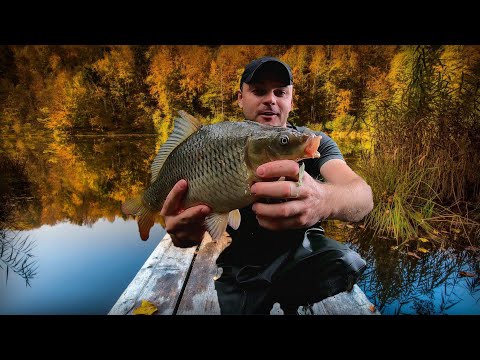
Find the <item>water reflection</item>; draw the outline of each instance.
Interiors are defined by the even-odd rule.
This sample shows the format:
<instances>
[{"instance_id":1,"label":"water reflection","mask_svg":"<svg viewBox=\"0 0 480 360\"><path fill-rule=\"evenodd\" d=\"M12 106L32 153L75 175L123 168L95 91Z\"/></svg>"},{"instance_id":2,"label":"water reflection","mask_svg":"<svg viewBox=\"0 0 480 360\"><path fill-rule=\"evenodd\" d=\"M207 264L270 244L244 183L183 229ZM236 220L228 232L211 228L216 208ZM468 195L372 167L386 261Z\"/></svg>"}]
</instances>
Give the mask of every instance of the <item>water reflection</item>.
<instances>
[{"instance_id":1,"label":"water reflection","mask_svg":"<svg viewBox=\"0 0 480 360\"><path fill-rule=\"evenodd\" d=\"M0 199L0 274L7 284L10 275L15 274L21 277L25 282L26 286L31 286L31 281L37 274L37 260L34 255L33 250L35 246L35 242L15 230L9 230L9 227L14 229L14 212L17 211L28 213L29 206L32 202L32 185L28 179L25 168L25 164L19 161L17 157L11 158L0 154Z\"/></svg>"},{"instance_id":2,"label":"water reflection","mask_svg":"<svg viewBox=\"0 0 480 360\"><path fill-rule=\"evenodd\" d=\"M143 191L149 180L151 163L159 146L156 136L82 136L71 138L53 138L44 136L21 138L0 138L0 252L4 251L0 261L0 314L106 314L138 271L163 236L164 230L157 224L154 228L155 233L146 243L139 240L136 222L123 216L120 206L123 201ZM326 235L334 239L347 241L367 262L368 267L358 284L383 314L480 314L479 269L480 253L474 249L459 251L452 249L421 254L421 260L408 255L406 250L391 250L391 242L366 235L356 239L351 229L325 225ZM18 254L12 248L18 248Z\"/></svg>"},{"instance_id":3,"label":"water reflection","mask_svg":"<svg viewBox=\"0 0 480 360\"><path fill-rule=\"evenodd\" d=\"M39 272L32 282L31 287L25 287L24 280L17 276L11 276L7 284L0 282L0 314L107 314L164 235L164 230L157 224L152 229L152 237L146 243L138 239L138 231L135 221L118 218L114 220L100 219L90 226L82 226L64 222L53 225L44 225L39 228L20 232L24 236L28 236L36 242L35 254L38 260Z\"/></svg>"},{"instance_id":4,"label":"water reflection","mask_svg":"<svg viewBox=\"0 0 480 360\"><path fill-rule=\"evenodd\" d=\"M112 221L115 216L121 216L120 205L128 195L142 188L148 180L150 165L156 150L157 137L131 137L88 137L62 138L34 137L22 139L16 138L4 138L0 143L0 156L11 163L13 158L24 167L5 179L3 174L0 178L11 185L2 194L10 203L15 202L16 206L10 209L14 220L10 225L23 230L34 228L46 224L52 225L60 221L66 220L79 225L91 225L104 216ZM15 185L9 178L20 179L23 184ZM18 189L24 189L27 183L29 191L23 195ZM17 205L26 201L16 201L22 197L31 199L25 204Z\"/></svg>"},{"instance_id":5,"label":"water reflection","mask_svg":"<svg viewBox=\"0 0 480 360\"><path fill-rule=\"evenodd\" d=\"M351 242L351 246L367 261L368 266L358 285L376 306L382 314L480 314L480 270L479 266L480 254L472 250L466 250L460 251L453 249L433 250L421 255L419 259L411 255L415 249L407 248L400 250L391 248L393 244L388 240L376 238L366 232L357 238L351 230L347 236Z\"/></svg>"},{"instance_id":6,"label":"water reflection","mask_svg":"<svg viewBox=\"0 0 480 360\"><path fill-rule=\"evenodd\" d=\"M164 235L164 231L158 224L151 241L144 243L138 239L138 230L134 221L127 221L121 212L120 205L125 199L142 190L149 178L149 168L158 145L156 136L118 136L114 137L82 136L71 138L54 138L46 136L27 136L23 138L0 137L0 254L0 314L106 314Z\"/></svg>"},{"instance_id":7,"label":"water reflection","mask_svg":"<svg viewBox=\"0 0 480 360\"><path fill-rule=\"evenodd\" d=\"M426 255L420 260L401 254L395 259L396 263L392 274L392 266L385 267L376 262L375 271L366 276L365 289L375 295L378 307L383 313L402 314L427 314L425 315L456 313L480 313L478 288L478 279L465 278L460 275L460 271L470 271L475 265L475 258L466 252L456 252L452 249L444 251L436 251Z\"/></svg>"}]
</instances>

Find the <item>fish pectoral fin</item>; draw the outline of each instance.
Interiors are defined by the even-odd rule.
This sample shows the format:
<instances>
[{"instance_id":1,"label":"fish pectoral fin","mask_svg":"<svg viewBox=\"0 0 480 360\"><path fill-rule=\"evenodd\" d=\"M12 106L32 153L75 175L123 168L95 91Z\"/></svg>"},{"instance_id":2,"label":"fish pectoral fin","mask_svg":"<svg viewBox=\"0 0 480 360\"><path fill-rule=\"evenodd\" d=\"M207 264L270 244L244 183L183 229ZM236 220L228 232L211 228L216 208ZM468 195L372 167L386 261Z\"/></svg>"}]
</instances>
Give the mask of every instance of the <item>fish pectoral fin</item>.
<instances>
[{"instance_id":1,"label":"fish pectoral fin","mask_svg":"<svg viewBox=\"0 0 480 360\"><path fill-rule=\"evenodd\" d=\"M220 239L225 231L229 220L229 213L212 213L205 218L205 224L208 231L213 241L216 241Z\"/></svg>"},{"instance_id":2,"label":"fish pectoral fin","mask_svg":"<svg viewBox=\"0 0 480 360\"><path fill-rule=\"evenodd\" d=\"M240 225L241 221L241 215L239 209L235 209L235 210L230 211L228 218L228 225L230 225L233 229L237 230Z\"/></svg>"}]
</instances>

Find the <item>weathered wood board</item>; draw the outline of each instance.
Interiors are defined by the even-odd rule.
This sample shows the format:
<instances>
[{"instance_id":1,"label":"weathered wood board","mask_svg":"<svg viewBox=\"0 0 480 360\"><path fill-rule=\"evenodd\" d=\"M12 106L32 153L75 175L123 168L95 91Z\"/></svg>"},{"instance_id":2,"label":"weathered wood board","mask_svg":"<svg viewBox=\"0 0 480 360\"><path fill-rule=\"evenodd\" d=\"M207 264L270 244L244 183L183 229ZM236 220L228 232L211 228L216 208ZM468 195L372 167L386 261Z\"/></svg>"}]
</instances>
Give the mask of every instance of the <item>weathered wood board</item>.
<instances>
[{"instance_id":1,"label":"weathered wood board","mask_svg":"<svg viewBox=\"0 0 480 360\"><path fill-rule=\"evenodd\" d=\"M207 233L199 249L193 248L183 249L174 246L168 234L164 237L124 292L109 312L109 315L119 315L132 314L133 309L140 306L142 300L148 300L157 306L159 315L216 315L220 314L217 296L214 286L214 278L219 275L215 261L223 249L229 244L230 239L227 235L217 242L213 242ZM380 314L358 286L354 285L352 291L337 294L311 306L298 308L298 313L302 315L363 315ZM271 311L271 315L284 314L276 303Z\"/></svg>"}]
</instances>

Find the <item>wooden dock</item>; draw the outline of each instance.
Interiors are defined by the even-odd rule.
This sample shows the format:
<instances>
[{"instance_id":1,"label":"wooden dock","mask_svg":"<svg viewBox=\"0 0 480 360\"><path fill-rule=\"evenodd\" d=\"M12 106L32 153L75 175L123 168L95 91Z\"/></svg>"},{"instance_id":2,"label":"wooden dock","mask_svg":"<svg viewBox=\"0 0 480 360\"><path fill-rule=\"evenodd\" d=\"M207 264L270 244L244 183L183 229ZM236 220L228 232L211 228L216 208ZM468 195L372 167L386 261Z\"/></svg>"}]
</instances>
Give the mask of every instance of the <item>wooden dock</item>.
<instances>
[{"instance_id":1,"label":"wooden dock","mask_svg":"<svg viewBox=\"0 0 480 360\"><path fill-rule=\"evenodd\" d=\"M141 305L143 299L155 304L158 310L154 315L219 315L220 311L213 279L218 276L215 261L220 253L228 244L230 238L225 236L221 241L213 242L207 233L199 248L194 247L185 249L174 246L170 237L167 233L139 271L135 277L111 309L108 315L127 315L132 314L133 310ZM354 285L352 291L340 293L308 307L301 306L298 310L298 314L311 315L365 315L380 314L358 286ZM278 303L272 308L270 315L283 315Z\"/></svg>"}]
</instances>

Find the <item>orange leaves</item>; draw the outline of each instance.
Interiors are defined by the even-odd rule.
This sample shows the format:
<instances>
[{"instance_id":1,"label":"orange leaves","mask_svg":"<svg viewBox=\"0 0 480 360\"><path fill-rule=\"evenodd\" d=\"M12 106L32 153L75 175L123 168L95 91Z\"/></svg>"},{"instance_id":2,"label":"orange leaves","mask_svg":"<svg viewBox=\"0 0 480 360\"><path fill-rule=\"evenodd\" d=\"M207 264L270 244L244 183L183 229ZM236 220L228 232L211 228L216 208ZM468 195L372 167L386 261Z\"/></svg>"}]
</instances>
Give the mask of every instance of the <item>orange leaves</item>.
<instances>
[{"instance_id":1,"label":"orange leaves","mask_svg":"<svg viewBox=\"0 0 480 360\"><path fill-rule=\"evenodd\" d=\"M348 228L349 229L354 229L356 226L351 224L351 223L344 222L342 221L336 220L334 221L335 227L342 229ZM360 228L363 229L365 229L365 225L361 224L360 225L356 225Z\"/></svg>"},{"instance_id":2,"label":"orange leaves","mask_svg":"<svg viewBox=\"0 0 480 360\"><path fill-rule=\"evenodd\" d=\"M415 253L413 252L407 252L407 255L414 257L418 259L420 259L422 258Z\"/></svg>"},{"instance_id":3,"label":"orange leaves","mask_svg":"<svg viewBox=\"0 0 480 360\"><path fill-rule=\"evenodd\" d=\"M133 315L151 315L158 311L156 305L146 300L142 300L142 301L141 305L133 310Z\"/></svg>"},{"instance_id":4,"label":"orange leaves","mask_svg":"<svg viewBox=\"0 0 480 360\"><path fill-rule=\"evenodd\" d=\"M465 247L465 250L469 251L473 251L475 252L480 251L480 248L478 247L472 246L469 246Z\"/></svg>"},{"instance_id":5,"label":"orange leaves","mask_svg":"<svg viewBox=\"0 0 480 360\"><path fill-rule=\"evenodd\" d=\"M476 274L474 273L464 271L460 271L459 274L460 276L467 277L476 277Z\"/></svg>"},{"instance_id":6,"label":"orange leaves","mask_svg":"<svg viewBox=\"0 0 480 360\"><path fill-rule=\"evenodd\" d=\"M339 89L341 90L337 90L336 97L337 104L335 112L335 117L341 117L347 114L351 111L352 94L353 93L349 90Z\"/></svg>"}]
</instances>

